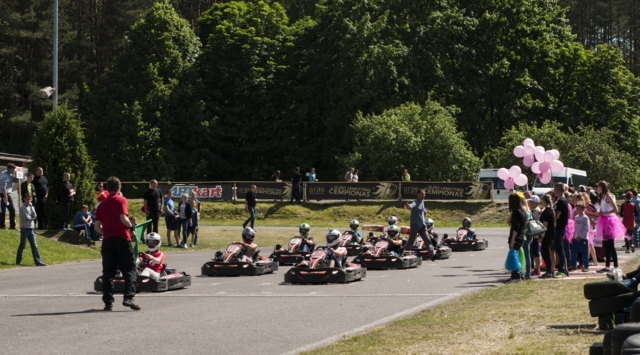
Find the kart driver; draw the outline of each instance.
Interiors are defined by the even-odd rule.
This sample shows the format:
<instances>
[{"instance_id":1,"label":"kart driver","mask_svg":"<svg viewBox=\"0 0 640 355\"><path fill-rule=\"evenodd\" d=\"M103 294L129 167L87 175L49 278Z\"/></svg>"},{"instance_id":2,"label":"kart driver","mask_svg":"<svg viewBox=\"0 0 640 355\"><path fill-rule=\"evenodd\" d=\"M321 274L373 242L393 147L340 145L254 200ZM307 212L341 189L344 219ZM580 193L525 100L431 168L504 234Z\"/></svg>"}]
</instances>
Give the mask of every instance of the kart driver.
<instances>
[{"instance_id":1,"label":"kart driver","mask_svg":"<svg viewBox=\"0 0 640 355\"><path fill-rule=\"evenodd\" d=\"M472 226L472 222L470 218L466 217L462 220L462 227L461 229L467 230L467 234L464 240L474 240L476 239L475 230Z\"/></svg>"},{"instance_id":2,"label":"kart driver","mask_svg":"<svg viewBox=\"0 0 640 355\"><path fill-rule=\"evenodd\" d=\"M326 237L327 247L324 249L327 254L327 263L329 267L344 268L344 260L347 254L347 248L339 246L341 240L341 236L339 231L335 229L328 231Z\"/></svg>"},{"instance_id":3,"label":"kart driver","mask_svg":"<svg viewBox=\"0 0 640 355\"><path fill-rule=\"evenodd\" d=\"M251 227L246 227L242 233L242 237L243 241L240 243L246 248L240 260L244 262L249 262L249 263L254 261L254 256L258 247L254 242L255 236L255 232Z\"/></svg>"},{"instance_id":4,"label":"kart driver","mask_svg":"<svg viewBox=\"0 0 640 355\"><path fill-rule=\"evenodd\" d=\"M350 226L351 230L344 233L345 234L349 234L352 236L351 241L352 243L357 244L361 244L363 238L362 234L358 231L359 227L359 223L357 220L353 220L350 222Z\"/></svg>"},{"instance_id":5,"label":"kart driver","mask_svg":"<svg viewBox=\"0 0 640 355\"><path fill-rule=\"evenodd\" d=\"M425 224L427 229L427 235L430 239L430 240L434 247L437 247L439 235L438 234L433 232L434 226L434 221L429 218L425 220Z\"/></svg>"},{"instance_id":6,"label":"kart driver","mask_svg":"<svg viewBox=\"0 0 640 355\"><path fill-rule=\"evenodd\" d=\"M403 252L404 243L407 241L400 237L400 229L395 225L390 225L387 230L387 232L389 243L388 250L390 254L394 256L399 257Z\"/></svg>"},{"instance_id":7,"label":"kart driver","mask_svg":"<svg viewBox=\"0 0 640 355\"><path fill-rule=\"evenodd\" d=\"M301 247L303 252L309 252L313 250L315 245L315 243L313 237L309 236L310 229L310 225L306 223L304 223L300 225L299 230L300 236L303 240L302 245Z\"/></svg>"},{"instance_id":8,"label":"kart driver","mask_svg":"<svg viewBox=\"0 0 640 355\"><path fill-rule=\"evenodd\" d=\"M160 278L165 256L159 249L161 245L161 238L159 234L152 232L146 236L145 243L147 247L147 252L139 254L143 269L140 275L149 277L157 280Z\"/></svg>"}]
</instances>

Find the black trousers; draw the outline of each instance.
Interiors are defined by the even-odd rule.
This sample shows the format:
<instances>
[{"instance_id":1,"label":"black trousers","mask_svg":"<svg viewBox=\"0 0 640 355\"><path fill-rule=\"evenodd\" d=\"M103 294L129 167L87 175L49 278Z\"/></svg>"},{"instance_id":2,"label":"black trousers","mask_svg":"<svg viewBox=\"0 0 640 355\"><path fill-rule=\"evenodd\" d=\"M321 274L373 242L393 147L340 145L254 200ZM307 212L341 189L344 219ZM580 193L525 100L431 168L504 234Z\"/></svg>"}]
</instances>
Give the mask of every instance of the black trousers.
<instances>
[{"instance_id":1,"label":"black trousers","mask_svg":"<svg viewBox=\"0 0 640 355\"><path fill-rule=\"evenodd\" d=\"M550 240L551 238L546 237L548 238L544 238L541 244L541 255L543 260L545 264L546 272L548 273L552 273L556 265L552 265L551 254L551 248L554 248L554 240Z\"/></svg>"},{"instance_id":2,"label":"black trousers","mask_svg":"<svg viewBox=\"0 0 640 355\"><path fill-rule=\"evenodd\" d=\"M44 228L45 208L45 197L36 197L36 202L35 206L37 217L37 227L38 229L42 229Z\"/></svg>"},{"instance_id":3,"label":"black trousers","mask_svg":"<svg viewBox=\"0 0 640 355\"><path fill-rule=\"evenodd\" d=\"M135 284L137 276L134 258L134 252L131 243L119 237L105 237L102 243L102 247L101 252L102 256L103 276L102 284L103 292L103 301L106 305L114 302L111 280L115 276L118 269L120 270L125 280L124 299L127 300L133 299L136 293Z\"/></svg>"},{"instance_id":4,"label":"black trousers","mask_svg":"<svg viewBox=\"0 0 640 355\"><path fill-rule=\"evenodd\" d=\"M154 232L159 234L158 230L159 216L160 215L159 211L150 211L147 218L151 220L152 222L148 225L146 233L148 234Z\"/></svg>"},{"instance_id":5,"label":"black trousers","mask_svg":"<svg viewBox=\"0 0 640 355\"><path fill-rule=\"evenodd\" d=\"M294 196L296 200L299 204L300 200L300 184L292 184L291 202L294 202Z\"/></svg>"},{"instance_id":6,"label":"black trousers","mask_svg":"<svg viewBox=\"0 0 640 355\"><path fill-rule=\"evenodd\" d=\"M63 211L61 219L61 229L65 229L68 226L71 213L71 209L73 205L73 201L63 201L62 203Z\"/></svg>"},{"instance_id":7,"label":"black trousers","mask_svg":"<svg viewBox=\"0 0 640 355\"><path fill-rule=\"evenodd\" d=\"M615 249L614 239L609 239L611 240L603 241L603 245L605 249L605 266L609 268L611 261L613 259L614 267L618 267L618 261L617 252Z\"/></svg>"},{"instance_id":8,"label":"black trousers","mask_svg":"<svg viewBox=\"0 0 640 355\"><path fill-rule=\"evenodd\" d=\"M9 209L10 228L12 229L16 228L15 209L14 203L13 203L11 195L7 192L8 206L6 201L4 199L4 195L0 194L1 205L0 212L0 228L6 228L6 224L5 220L6 216L6 210Z\"/></svg>"}]
</instances>

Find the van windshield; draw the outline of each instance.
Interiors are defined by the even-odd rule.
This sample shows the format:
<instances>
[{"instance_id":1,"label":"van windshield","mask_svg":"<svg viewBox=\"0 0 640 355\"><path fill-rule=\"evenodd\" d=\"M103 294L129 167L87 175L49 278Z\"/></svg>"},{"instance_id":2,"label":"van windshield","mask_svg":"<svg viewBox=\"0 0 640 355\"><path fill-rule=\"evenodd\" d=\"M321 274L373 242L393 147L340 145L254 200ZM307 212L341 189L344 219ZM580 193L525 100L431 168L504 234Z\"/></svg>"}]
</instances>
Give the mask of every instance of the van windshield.
<instances>
[{"instance_id":1,"label":"van windshield","mask_svg":"<svg viewBox=\"0 0 640 355\"><path fill-rule=\"evenodd\" d=\"M537 177L533 185L534 188L552 188L555 183L560 182L567 183L567 178L565 177L552 177L551 181L549 183L545 184L541 183Z\"/></svg>"}]
</instances>

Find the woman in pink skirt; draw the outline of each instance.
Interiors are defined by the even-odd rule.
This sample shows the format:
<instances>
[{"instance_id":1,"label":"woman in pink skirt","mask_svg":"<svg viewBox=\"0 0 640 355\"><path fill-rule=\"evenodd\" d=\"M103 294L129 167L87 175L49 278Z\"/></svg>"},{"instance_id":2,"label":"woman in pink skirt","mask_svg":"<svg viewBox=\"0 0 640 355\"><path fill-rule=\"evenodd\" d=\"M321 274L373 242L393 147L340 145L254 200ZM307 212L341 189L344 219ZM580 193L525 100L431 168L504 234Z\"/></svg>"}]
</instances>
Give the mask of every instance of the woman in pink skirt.
<instances>
[{"instance_id":1,"label":"woman in pink skirt","mask_svg":"<svg viewBox=\"0 0 640 355\"><path fill-rule=\"evenodd\" d=\"M605 181L598 182L598 192L600 209L598 215L596 231L596 235L602 238L605 251L606 263L604 268L597 272L606 273L610 271L610 264L613 258L614 268L618 268L618 260L614 242L618 240L624 239L626 233L626 229L617 215L618 211L615 198L609 191L609 184Z\"/></svg>"}]
</instances>

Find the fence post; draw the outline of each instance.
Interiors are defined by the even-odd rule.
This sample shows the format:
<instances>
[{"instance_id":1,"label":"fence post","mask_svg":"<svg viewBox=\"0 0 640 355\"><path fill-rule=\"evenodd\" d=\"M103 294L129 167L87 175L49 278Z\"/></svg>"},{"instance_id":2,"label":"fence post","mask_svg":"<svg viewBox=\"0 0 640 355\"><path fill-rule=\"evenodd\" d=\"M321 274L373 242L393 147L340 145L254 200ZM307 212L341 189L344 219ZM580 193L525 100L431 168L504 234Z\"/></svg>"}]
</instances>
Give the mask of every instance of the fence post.
<instances>
[{"instance_id":1,"label":"fence post","mask_svg":"<svg viewBox=\"0 0 640 355\"><path fill-rule=\"evenodd\" d=\"M398 184L398 201L401 201L402 199L402 184L401 180Z\"/></svg>"}]
</instances>

